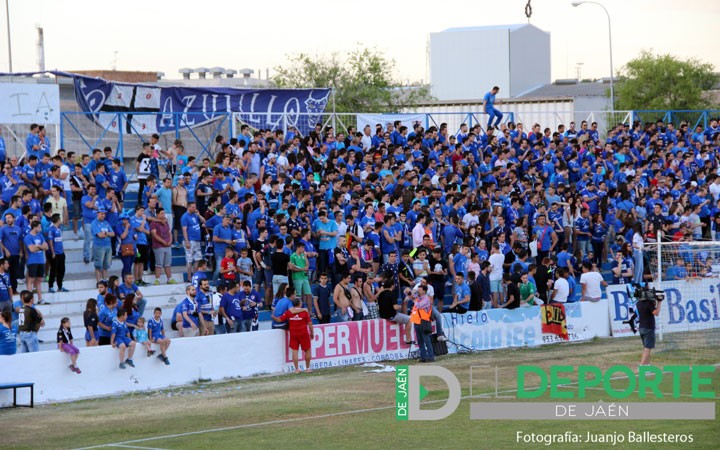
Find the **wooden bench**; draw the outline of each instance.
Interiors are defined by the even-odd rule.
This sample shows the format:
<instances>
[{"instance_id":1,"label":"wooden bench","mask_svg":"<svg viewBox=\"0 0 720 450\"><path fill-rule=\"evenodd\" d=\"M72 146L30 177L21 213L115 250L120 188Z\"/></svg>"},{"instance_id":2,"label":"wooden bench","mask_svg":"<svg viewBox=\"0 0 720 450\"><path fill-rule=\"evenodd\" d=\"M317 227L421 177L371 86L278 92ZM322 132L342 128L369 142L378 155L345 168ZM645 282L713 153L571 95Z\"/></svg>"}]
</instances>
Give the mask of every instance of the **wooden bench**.
<instances>
[{"instance_id":1,"label":"wooden bench","mask_svg":"<svg viewBox=\"0 0 720 450\"><path fill-rule=\"evenodd\" d=\"M13 403L12 407L18 407L18 406L34 408L34 383L26 383L0 383L0 390L13 389ZM30 404L17 405L17 388L30 388Z\"/></svg>"}]
</instances>

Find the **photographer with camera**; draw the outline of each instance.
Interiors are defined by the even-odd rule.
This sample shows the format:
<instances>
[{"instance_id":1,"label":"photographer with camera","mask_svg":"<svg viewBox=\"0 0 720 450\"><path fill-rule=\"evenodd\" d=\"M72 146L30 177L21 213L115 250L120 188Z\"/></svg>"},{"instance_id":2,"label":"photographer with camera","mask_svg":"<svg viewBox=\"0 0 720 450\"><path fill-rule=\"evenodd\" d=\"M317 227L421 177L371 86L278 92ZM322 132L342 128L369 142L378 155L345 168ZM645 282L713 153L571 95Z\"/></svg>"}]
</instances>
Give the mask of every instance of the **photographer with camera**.
<instances>
[{"instance_id":1,"label":"photographer with camera","mask_svg":"<svg viewBox=\"0 0 720 450\"><path fill-rule=\"evenodd\" d=\"M656 321L655 317L660 314L661 303L665 296L655 290L644 287L638 287L635 294L638 299L636 309L639 316L639 333L643 343L643 351L640 363L641 366L645 365L649 365L651 352L655 345L655 335Z\"/></svg>"}]
</instances>

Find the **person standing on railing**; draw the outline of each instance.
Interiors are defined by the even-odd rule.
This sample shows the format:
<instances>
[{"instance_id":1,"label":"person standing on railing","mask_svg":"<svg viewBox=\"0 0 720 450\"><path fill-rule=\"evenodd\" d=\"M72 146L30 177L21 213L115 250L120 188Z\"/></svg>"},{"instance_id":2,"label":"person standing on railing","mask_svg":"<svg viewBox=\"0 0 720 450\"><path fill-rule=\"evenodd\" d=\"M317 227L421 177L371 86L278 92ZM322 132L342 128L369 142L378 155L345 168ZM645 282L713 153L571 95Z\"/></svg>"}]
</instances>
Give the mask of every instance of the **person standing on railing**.
<instances>
[{"instance_id":1,"label":"person standing on railing","mask_svg":"<svg viewBox=\"0 0 720 450\"><path fill-rule=\"evenodd\" d=\"M486 93L483 99L483 111L489 115L487 126L488 130L492 126L497 128L502 120L503 114L498 110L494 107L496 94L498 93L500 89L498 86L494 86L490 91ZM496 119L494 125L493 123L493 119Z\"/></svg>"}]
</instances>

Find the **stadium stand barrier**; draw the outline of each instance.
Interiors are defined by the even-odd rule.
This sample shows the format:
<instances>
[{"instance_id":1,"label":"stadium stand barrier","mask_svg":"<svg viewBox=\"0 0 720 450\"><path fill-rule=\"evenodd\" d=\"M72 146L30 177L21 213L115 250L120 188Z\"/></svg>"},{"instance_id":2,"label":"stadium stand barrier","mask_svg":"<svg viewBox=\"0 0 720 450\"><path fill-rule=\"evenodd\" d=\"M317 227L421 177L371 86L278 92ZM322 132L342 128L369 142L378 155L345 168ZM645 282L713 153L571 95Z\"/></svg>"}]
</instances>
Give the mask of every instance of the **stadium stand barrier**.
<instances>
[{"instance_id":1,"label":"stadium stand barrier","mask_svg":"<svg viewBox=\"0 0 720 450\"><path fill-rule=\"evenodd\" d=\"M288 372L292 369L284 332L277 329L257 332L174 339L168 353L173 365L166 366L153 357L147 357L139 350L134 359L137 368L118 369L118 351L110 347L82 348L78 362L83 374L77 375L69 372L67 355L60 352L27 353L0 357L0 364L3 368L0 383L21 380L35 383L35 404L68 401L181 386L200 381L212 381L263 374ZM411 357L416 347L411 348L404 343L402 330L399 325L380 319L353 322L335 323L315 326L312 368L337 367L363 363L400 360ZM457 315L444 313L445 332L450 340L462 345L449 345L453 353L464 348L482 349L491 347L479 345L487 335L497 344L491 348L548 344L559 341L553 337L544 338L540 328L540 307L530 307L514 310L479 311L462 316L462 324ZM567 307L567 328L572 340L585 340L609 335L609 318L606 300L594 304L583 302ZM12 405L12 393L0 392L0 406ZM18 392L18 401L30 401L22 393ZM532 334L535 339L524 339Z\"/></svg>"}]
</instances>

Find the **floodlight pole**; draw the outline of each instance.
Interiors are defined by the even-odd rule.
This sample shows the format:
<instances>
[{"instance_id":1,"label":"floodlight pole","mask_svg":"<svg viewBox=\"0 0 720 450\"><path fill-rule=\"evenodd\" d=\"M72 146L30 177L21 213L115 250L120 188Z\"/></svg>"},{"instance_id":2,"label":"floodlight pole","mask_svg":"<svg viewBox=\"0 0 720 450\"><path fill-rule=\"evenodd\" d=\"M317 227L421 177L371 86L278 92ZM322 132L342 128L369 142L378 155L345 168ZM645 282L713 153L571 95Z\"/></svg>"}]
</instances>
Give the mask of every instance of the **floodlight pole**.
<instances>
[{"instance_id":1,"label":"floodlight pole","mask_svg":"<svg viewBox=\"0 0 720 450\"><path fill-rule=\"evenodd\" d=\"M9 0L5 0L6 13L7 33L8 56L9 60L8 59L9 66L10 80L12 83L13 77L12 75L13 71L12 58L11 35L10 25L9 4Z\"/></svg>"},{"instance_id":2,"label":"floodlight pole","mask_svg":"<svg viewBox=\"0 0 720 450\"><path fill-rule=\"evenodd\" d=\"M615 110L614 95L614 80L613 57L612 37L611 28L611 19L610 15L608 11L604 5L598 2L592 1L573 1L571 6L575 7L579 6L583 4L594 4L599 6L603 9L606 14L608 21L609 50L610 66L610 86L611 108L613 112Z\"/></svg>"}]
</instances>

